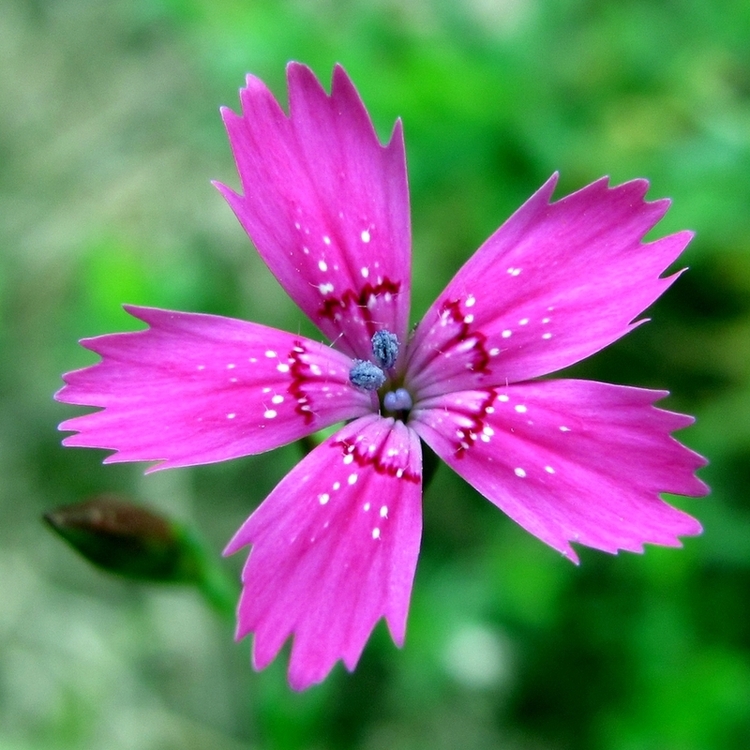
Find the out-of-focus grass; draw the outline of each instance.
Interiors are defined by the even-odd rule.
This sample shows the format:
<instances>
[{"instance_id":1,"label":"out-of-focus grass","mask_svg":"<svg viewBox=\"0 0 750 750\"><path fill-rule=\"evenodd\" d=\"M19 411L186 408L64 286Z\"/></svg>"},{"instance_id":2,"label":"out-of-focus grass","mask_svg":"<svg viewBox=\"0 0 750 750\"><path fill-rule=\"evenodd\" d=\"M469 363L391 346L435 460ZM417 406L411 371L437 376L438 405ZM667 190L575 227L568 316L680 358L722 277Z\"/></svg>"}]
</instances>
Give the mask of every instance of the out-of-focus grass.
<instances>
[{"instance_id":1,"label":"out-of-focus grass","mask_svg":"<svg viewBox=\"0 0 750 750\"><path fill-rule=\"evenodd\" d=\"M0 472L0 747L12 748L417 748L565 748L607 750L731 748L750 745L750 606L750 516L747 499L750 433L750 5L740 0L651 2L504 0L321 3L219 0L5 2L0 17ZM698 232L684 259L691 269L648 314L655 320L573 372L582 376L673 390L667 406L698 414L698 423L680 437L712 460L703 474L714 490L710 500L674 500L703 520L706 532L680 550L649 549L644 557L584 551L576 569L510 522L442 467L425 498L425 534L405 649L397 652L380 626L352 677L338 667L327 683L300 696L288 692L283 658L259 676L249 670L247 645L233 646L230 631L192 593L132 586L89 568L42 527L41 512L100 492L123 492L199 527L218 550L297 458L295 447L220 465L142 476L142 466L102 466L97 452L61 449L55 424L73 412L50 401L61 372L93 361L75 339L133 326L119 305L129 302L235 315L294 330L306 325L263 266L209 180L237 181L218 113L220 103L235 107L245 71L258 74L284 98L284 65L290 58L308 62L325 81L338 60L354 78L384 139L398 115L405 123L413 206L415 320L480 242L554 170L561 170L561 194L608 173L616 182L644 175L652 180L652 197L672 196L674 204L658 233L689 227Z\"/></svg>"}]
</instances>

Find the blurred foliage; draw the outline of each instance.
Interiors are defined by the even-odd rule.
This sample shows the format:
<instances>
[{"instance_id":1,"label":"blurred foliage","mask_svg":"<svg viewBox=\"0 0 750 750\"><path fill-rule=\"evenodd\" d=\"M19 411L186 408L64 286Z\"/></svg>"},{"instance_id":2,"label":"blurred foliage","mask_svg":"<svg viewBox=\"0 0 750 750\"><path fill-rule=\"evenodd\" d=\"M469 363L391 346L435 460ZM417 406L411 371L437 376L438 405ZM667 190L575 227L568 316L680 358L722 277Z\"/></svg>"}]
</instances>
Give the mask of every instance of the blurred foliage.
<instances>
[{"instance_id":1,"label":"blurred foliage","mask_svg":"<svg viewBox=\"0 0 750 750\"><path fill-rule=\"evenodd\" d=\"M222 748L505 748L521 750L694 750L750 747L750 516L747 499L750 463L750 4L743 0L411 0L277 0L2 0L0 22L0 472L0 748L16 750ZM103 465L97 452L62 449L54 426L72 411L51 401L61 372L93 361L75 339L133 326L119 305L130 302L233 315L293 330L311 331L262 264L209 178L237 182L217 108L235 106L243 74L252 70L284 97L284 65L290 58L305 61L326 81L336 60L351 73L384 139L398 116L404 119L412 190L415 320L474 249L554 170L561 170L560 195L609 173L615 182L646 175L653 197L671 196L675 203L657 233L688 227L698 232L684 259L691 268L648 314L655 320L572 372L580 376L673 390L667 406L699 415L681 438L712 461L702 475L714 490L708 501L674 500L705 523L705 533L679 550L649 549L646 555L610 556L584 549L577 569L510 522L442 466L425 498L425 530L405 649L397 651L380 625L353 676L338 667L324 685L297 696L286 688L284 657L259 675L248 667L248 644L233 645L231 628L190 591L141 587L97 573L63 547L39 522L41 512L97 494L121 492L198 527L218 552L241 522L299 457L295 447L219 465L142 476L142 466ZM224 564L238 576L241 555Z\"/></svg>"}]
</instances>

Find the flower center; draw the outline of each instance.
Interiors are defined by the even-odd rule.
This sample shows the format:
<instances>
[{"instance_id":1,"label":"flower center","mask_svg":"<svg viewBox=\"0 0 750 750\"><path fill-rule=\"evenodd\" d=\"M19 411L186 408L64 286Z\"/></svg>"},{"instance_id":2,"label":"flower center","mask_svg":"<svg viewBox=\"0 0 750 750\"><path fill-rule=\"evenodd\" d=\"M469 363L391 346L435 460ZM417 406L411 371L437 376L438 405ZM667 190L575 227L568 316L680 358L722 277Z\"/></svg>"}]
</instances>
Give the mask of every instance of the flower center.
<instances>
[{"instance_id":1,"label":"flower center","mask_svg":"<svg viewBox=\"0 0 750 750\"><path fill-rule=\"evenodd\" d=\"M408 391L405 388L401 387L394 390L386 392L383 398L383 405L386 410L392 412L401 412L410 410L413 405L412 399Z\"/></svg>"},{"instance_id":2,"label":"flower center","mask_svg":"<svg viewBox=\"0 0 750 750\"><path fill-rule=\"evenodd\" d=\"M396 335L386 330L379 330L371 338L373 361L365 360L355 360L349 375L350 382L356 387L372 393L374 406L392 414L403 420L413 405L411 396L407 389L400 385L398 376L393 370L399 355L399 342Z\"/></svg>"}]
</instances>

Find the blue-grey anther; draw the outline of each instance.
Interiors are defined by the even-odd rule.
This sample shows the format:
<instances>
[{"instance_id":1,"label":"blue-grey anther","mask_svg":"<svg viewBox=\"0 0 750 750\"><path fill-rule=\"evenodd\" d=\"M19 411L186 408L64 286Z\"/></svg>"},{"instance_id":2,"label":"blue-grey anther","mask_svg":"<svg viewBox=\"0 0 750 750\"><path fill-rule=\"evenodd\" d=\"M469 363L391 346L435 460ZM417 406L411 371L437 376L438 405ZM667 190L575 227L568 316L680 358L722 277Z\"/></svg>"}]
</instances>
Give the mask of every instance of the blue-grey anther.
<instances>
[{"instance_id":1,"label":"blue-grey anther","mask_svg":"<svg viewBox=\"0 0 750 750\"><path fill-rule=\"evenodd\" d=\"M413 404L410 394L405 388L399 388L394 391L390 391L386 393L383 399L383 405L387 411L393 412L410 410L412 408Z\"/></svg>"},{"instance_id":2,"label":"blue-grey anther","mask_svg":"<svg viewBox=\"0 0 750 750\"><path fill-rule=\"evenodd\" d=\"M384 371L369 361L355 360L355 365L350 371L349 378L353 385L367 391L376 391L382 386L386 379Z\"/></svg>"},{"instance_id":3,"label":"blue-grey anther","mask_svg":"<svg viewBox=\"0 0 750 750\"><path fill-rule=\"evenodd\" d=\"M394 365L398 356L399 348L399 344L397 336L385 330L380 330L373 335L371 340L373 353L375 359L379 366L385 370L391 369Z\"/></svg>"}]
</instances>

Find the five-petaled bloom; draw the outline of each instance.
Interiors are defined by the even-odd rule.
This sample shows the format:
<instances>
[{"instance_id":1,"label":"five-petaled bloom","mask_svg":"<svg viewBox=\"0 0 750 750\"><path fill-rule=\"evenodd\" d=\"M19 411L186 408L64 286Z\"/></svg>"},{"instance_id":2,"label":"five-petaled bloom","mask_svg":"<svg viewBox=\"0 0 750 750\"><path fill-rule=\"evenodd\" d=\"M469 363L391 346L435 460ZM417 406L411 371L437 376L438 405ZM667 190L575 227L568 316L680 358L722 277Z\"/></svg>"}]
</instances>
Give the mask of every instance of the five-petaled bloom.
<instances>
[{"instance_id":1,"label":"five-petaled bloom","mask_svg":"<svg viewBox=\"0 0 750 750\"><path fill-rule=\"evenodd\" d=\"M254 632L253 663L263 669L293 634L289 683L299 690L324 679L339 658L352 670L376 622L384 616L395 642L402 643L421 534L422 457L420 439L478 491L531 533L575 562L571 541L609 552L642 550L644 543L679 546L678 536L700 533L698 521L660 500L660 491L700 497L708 490L693 474L705 461L671 437L671 432L691 424L692 418L653 407L667 393L572 379L535 380L589 356L629 332L636 317L668 288L678 274L659 278L692 238L687 230L644 244L641 239L664 215L669 201L646 202L644 179L609 188L605 178L552 203L554 175L466 262L409 335L410 221L402 125L397 121L388 146L381 146L355 88L341 67L336 67L329 96L307 67L289 64L289 116L259 79L249 76L241 93L242 115L222 110L244 193L218 186L272 272L297 304L332 342L332 346L249 322L213 316L127 306L149 329L83 340L103 361L66 375L59 401L104 408L63 422L67 445L116 450L106 461L158 461L161 468L208 463L267 451L345 420L345 425L306 456L278 485L229 542L227 554L251 544L238 611L238 638Z\"/></svg>"}]
</instances>

